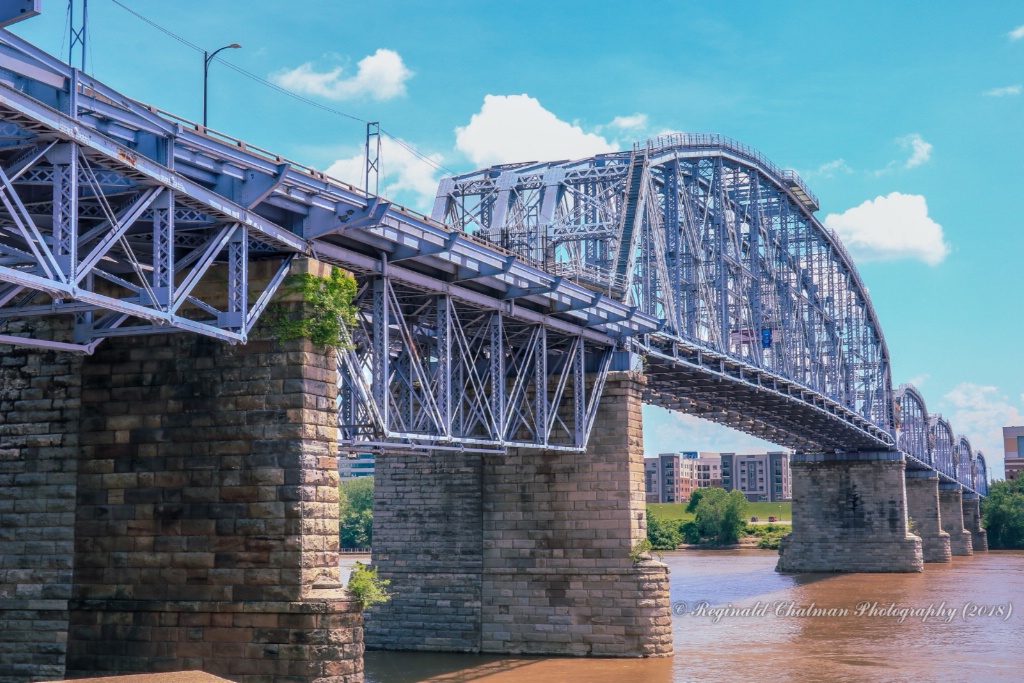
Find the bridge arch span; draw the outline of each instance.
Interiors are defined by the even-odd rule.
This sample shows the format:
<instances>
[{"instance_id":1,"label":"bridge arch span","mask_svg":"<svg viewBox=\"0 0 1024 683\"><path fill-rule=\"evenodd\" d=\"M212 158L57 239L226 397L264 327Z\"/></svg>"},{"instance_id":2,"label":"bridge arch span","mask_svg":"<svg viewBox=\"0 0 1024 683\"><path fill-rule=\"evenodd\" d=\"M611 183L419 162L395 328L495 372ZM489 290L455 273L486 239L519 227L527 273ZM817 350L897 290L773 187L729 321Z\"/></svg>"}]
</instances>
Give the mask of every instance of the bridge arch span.
<instances>
[{"instance_id":1,"label":"bridge arch span","mask_svg":"<svg viewBox=\"0 0 1024 683\"><path fill-rule=\"evenodd\" d=\"M855 266L839 239L814 217L818 202L796 172L782 170L754 149L725 136L677 134L655 138L625 151L576 160L499 165L442 180L432 217L512 251L549 272L615 298L663 322L659 331L633 338L628 347L646 358L647 402L698 415L796 450L816 451L889 449L895 447L893 395L888 350L875 312Z\"/></svg>"},{"instance_id":2,"label":"bridge arch span","mask_svg":"<svg viewBox=\"0 0 1024 683\"><path fill-rule=\"evenodd\" d=\"M898 446L901 450L917 459L923 463L931 465L933 456L930 449L929 428L929 416L923 396L912 384L901 384L895 393L896 411L896 429L898 437Z\"/></svg>"}]
</instances>

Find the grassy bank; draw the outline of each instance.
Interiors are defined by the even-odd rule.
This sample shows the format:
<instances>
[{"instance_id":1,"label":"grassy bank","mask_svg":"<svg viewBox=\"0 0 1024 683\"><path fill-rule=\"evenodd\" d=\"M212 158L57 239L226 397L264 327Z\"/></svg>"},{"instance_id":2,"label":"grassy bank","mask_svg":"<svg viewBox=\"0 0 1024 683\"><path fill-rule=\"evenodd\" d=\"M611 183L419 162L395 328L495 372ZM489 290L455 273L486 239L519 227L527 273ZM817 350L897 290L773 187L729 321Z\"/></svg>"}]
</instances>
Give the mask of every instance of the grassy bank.
<instances>
[{"instance_id":1,"label":"grassy bank","mask_svg":"<svg viewBox=\"0 0 1024 683\"><path fill-rule=\"evenodd\" d=\"M748 503L747 512L747 518L757 516L761 521L767 521L769 516L775 516L778 521L791 521L791 503L758 503ZM650 513L665 521L674 521L681 522L694 521L694 514L685 512L686 504L663 503L661 504L647 504Z\"/></svg>"}]
</instances>

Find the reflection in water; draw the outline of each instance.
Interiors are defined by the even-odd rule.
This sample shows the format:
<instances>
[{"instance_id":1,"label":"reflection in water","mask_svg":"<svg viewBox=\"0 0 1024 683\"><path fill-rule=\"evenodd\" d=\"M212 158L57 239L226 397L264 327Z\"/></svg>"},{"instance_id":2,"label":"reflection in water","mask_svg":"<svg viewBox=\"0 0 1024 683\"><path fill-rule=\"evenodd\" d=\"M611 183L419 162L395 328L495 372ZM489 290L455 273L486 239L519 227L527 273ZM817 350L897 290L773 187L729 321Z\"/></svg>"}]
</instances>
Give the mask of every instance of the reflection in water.
<instances>
[{"instance_id":1,"label":"reflection in water","mask_svg":"<svg viewBox=\"0 0 1024 683\"><path fill-rule=\"evenodd\" d=\"M652 683L755 681L826 681L839 683L869 681L1020 681L1024 675L1024 552L991 552L941 565L927 564L923 575L779 575L774 572L777 555L765 551L742 550L734 551L688 551L667 553L664 560L670 565L672 598L680 613L673 617L675 657L645 660L538 658L369 651L366 656L367 683L471 683L539 683L566 681ZM693 614L702 602L709 610L759 608L758 616L724 616L716 621L709 613ZM846 610L846 616L784 616L813 607L824 610ZM1012 616L972 614L973 606L1013 609ZM901 624L900 610L918 610L920 614L904 614Z\"/></svg>"}]
</instances>

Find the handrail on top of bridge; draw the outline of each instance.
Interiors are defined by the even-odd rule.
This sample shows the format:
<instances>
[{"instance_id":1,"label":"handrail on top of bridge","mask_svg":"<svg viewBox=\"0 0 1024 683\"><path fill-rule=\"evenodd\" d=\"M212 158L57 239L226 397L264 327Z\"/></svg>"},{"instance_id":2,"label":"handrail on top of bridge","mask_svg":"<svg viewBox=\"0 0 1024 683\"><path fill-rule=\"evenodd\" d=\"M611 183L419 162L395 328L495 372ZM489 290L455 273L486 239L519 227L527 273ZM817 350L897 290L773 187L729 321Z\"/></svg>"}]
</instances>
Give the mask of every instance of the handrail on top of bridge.
<instances>
[{"instance_id":1,"label":"handrail on top of bridge","mask_svg":"<svg viewBox=\"0 0 1024 683\"><path fill-rule=\"evenodd\" d=\"M672 133L648 139L645 145L651 149L675 147L709 148L722 149L733 152L755 162L783 181L794 183L805 193L814 206L819 206L819 200L799 174L793 170L782 169L756 149L728 136L710 133ZM634 143L634 149L638 149L642 143Z\"/></svg>"}]
</instances>

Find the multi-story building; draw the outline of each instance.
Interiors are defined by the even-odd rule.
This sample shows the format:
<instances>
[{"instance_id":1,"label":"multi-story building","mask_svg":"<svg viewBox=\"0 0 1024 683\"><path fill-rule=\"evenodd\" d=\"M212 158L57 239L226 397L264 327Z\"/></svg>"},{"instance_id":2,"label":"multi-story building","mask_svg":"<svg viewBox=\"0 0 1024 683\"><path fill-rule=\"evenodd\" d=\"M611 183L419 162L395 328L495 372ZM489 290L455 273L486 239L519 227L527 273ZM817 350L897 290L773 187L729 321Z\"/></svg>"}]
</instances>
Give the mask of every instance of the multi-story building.
<instances>
[{"instance_id":1,"label":"multi-story building","mask_svg":"<svg viewBox=\"0 0 1024 683\"><path fill-rule=\"evenodd\" d=\"M661 485L660 458L654 457L652 458L645 458L644 463L646 503L657 503L661 502Z\"/></svg>"},{"instance_id":2,"label":"multi-story building","mask_svg":"<svg viewBox=\"0 0 1024 683\"><path fill-rule=\"evenodd\" d=\"M1008 481L1015 479L1024 471L1024 426L1003 427L1005 477Z\"/></svg>"},{"instance_id":3,"label":"multi-story building","mask_svg":"<svg viewBox=\"0 0 1024 683\"><path fill-rule=\"evenodd\" d=\"M699 452L692 455L696 458L696 475L694 488L722 487L721 468L721 459L720 455L716 453Z\"/></svg>"},{"instance_id":4,"label":"multi-story building","mask_svg":"<svg viewBox=\"0 0 1024 683\"><path fill-rule=\"evenodd\" d=\"M721 454L722 487L728 490L740 490L752 502L774 502L791 500L791 485L788 455L781 452L752 455L740 455L729 453Z\"/></svg>"},{"instance_id":5,"label":"multi-story building","mask_svg":"<svg viewBox=\"0 0 1024 683\"><path fill-rule=\"evenodd\" d=\"M375 471L375 458L374 454L368 453L352 453L345 457L338 457L338 464L339 475L342 480L359 477L373 476Z\"/></svg>"},{"instance_id":6,"label":"multi-story building","mask_svg":"<svg viewBox=\"0 0 1024 683\"><path fill-rule=\"evenodd\" d=\"M674 503L687 502L695 486L696 468L696 458L685 457L679 453L663 453L654 458L645 458L645 489L647 503Z\"/></svg>"}]
</instances>

